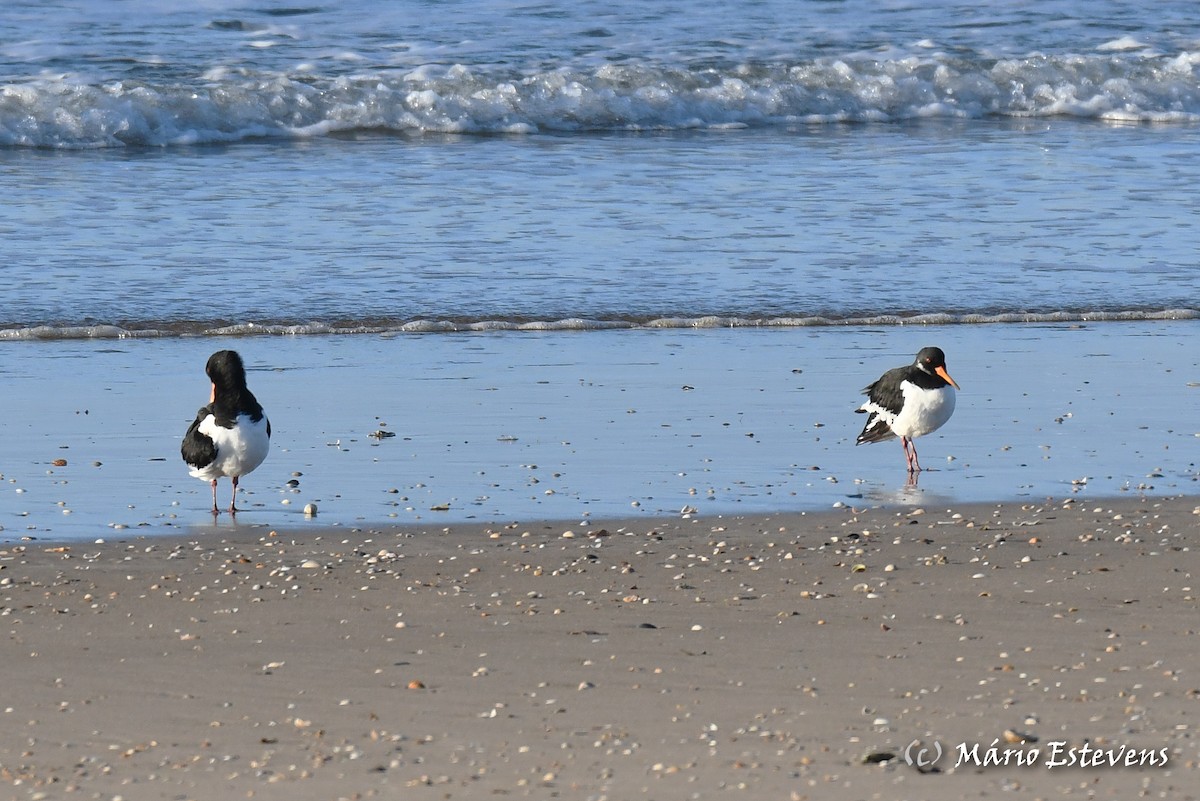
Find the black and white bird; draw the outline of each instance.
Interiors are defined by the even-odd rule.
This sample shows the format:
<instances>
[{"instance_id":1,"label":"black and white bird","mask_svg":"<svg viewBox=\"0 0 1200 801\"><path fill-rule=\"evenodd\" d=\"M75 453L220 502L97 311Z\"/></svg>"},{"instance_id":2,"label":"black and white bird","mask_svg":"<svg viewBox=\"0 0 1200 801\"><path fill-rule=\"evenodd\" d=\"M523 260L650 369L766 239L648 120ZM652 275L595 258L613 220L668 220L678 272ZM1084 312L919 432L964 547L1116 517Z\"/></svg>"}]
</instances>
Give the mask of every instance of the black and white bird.
<instances>
[{"instance_id":1,"label":"black and white bird","mask_svg":"<svg viewBox=\"0 0 1200 801\"><path fill-rule=\"evenodd\" d=\"M937 430L949 420L955 408L955 391L959 387L947 372L944 352L938 347L926 347L919 351L912 365L891 369L862 391L869 397L856 412L868 414L867 421L855 444L883 441L897 436L901 438L910 475L921 472L913 439Z\"/></svg>"},{"instance_id":2,"label":"black and white bird","mask_svg":"<svg viewBox=\"0 0 1200 801\"><path fill-rule=\"evenodd\" d=\"M195 420L188 429L181 444L181 454L194 477L211 482L213 497L213 515L218 514L217 485L219 477L230 477L233 491L229 512L237 513L236 502L239 478L251 472L261 464L268 454L271 429L269 421L262 407L247 386L244 365L238 352L224 349L211 355L206 365L206 372L212 383L210 403L199 410Z\"/></svg>"}]
</instances>

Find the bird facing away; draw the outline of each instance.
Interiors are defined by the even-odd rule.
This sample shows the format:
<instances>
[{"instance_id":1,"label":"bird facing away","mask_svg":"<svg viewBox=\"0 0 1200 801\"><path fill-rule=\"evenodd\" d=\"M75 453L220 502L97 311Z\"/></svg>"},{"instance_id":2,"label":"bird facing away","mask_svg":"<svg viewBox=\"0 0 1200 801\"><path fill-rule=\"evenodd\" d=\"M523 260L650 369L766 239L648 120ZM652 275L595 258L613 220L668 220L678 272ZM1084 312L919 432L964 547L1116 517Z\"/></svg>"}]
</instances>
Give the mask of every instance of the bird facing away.
<instances>
[{"instance_id":1,"label":"bird facing away","mask_svg":"<svg viewBox=\"0 0 1200 801\"><path fill-rule=\"evenodd\" d=\"M913 364L889 370L862 391L869 397L856 412L868 414L867 421L855 444L884 441L893 437L900 437L910 475L921 472L913 439L935 431L947 422L954 411L956 383L947 372L944 352L938 347L926 347L919 351Z\"/></svg>"},{"instance_id":2,"label":"bird facing away","mask_svg":"<svg viewBox=\"0 0 1200 801\"><path fill-rule=\"evenodd\" d=\"M217 496L218 477L230 477L233 490L229 512L236 515L236 501L239 478L257 468L268 455L271 427L263 409L247 386L244 365L238 352L223 349L211 355L206 365L206 372L212 383L210 403L200 409L182 440L181 455L190 468L190 475L211 482L213 497L213 514L218 515Z\"/></svg>"}]
</instances>

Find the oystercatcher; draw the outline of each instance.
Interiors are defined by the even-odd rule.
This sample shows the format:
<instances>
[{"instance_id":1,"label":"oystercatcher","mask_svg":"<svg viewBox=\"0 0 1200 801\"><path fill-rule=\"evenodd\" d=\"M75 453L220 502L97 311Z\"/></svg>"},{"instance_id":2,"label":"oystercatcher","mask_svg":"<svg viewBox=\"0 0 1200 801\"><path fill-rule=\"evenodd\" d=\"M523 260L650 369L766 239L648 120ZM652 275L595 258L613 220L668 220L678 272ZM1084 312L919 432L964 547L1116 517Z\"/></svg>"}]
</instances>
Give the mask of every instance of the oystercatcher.
<instances>
[{"instance_id":1,"label":"oystercatcher","mask_svg":"<svg viewBox=\"0 0 1200 801\"><path fill-rule=\"evenodd\" d=\"M868 414L868 419L855 444L878 442L898 436L902 440L909 474L921 472L913 439L935 431L948 421L954 411L956 383L947 372L944 352L938 347L926 347L919 351L913 364L889 370L862 391L869 399L855 412Z\"/></svg>"},{"instance_id":2,"label":"oystercatcher","mask_svg":"<svg viewBox=\"0 0 1200 801\"><path fill-rule=\"evenodd\" d=\"M271 427L262 407L247 387L244 365L238 353L231 350L221 350L209 357L205 370L212 383L210 403L200 409L182 440L181 455L190 468L190 475L211 482L213 497L213 515L219 514L216 497L218 478L226 475L232 479L233 493L229 510L231 514L237 513L236 500L239 478L257 468L268 455Z\"/></svg>"}]
</instances>

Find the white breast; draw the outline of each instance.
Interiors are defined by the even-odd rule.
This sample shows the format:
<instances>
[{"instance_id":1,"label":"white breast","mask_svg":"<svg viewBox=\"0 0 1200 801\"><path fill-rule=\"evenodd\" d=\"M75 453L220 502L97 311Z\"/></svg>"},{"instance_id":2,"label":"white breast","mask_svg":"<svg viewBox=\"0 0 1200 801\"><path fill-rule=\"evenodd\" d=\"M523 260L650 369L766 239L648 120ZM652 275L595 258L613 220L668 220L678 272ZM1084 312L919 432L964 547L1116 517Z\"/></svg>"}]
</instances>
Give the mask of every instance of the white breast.
<instances>
[{"instance_id":1,"label":"white breast","mask_svg":"<svg viewBox=\"0 0 1200 801\"><path fill-rule=\"evenodd\" d=\"M269 450L268 422L265 415L257 422L253 422L245 415L239 415L232 429L217 425L212 414L201 422L198 430L212 439L216 448L216 457L209 465L191 469L190 474L198 478L210 480L222 477L243 476L257 468L265 459Z\"/></svg>"},{"instance_id":2,"label":"white breast","mask_svg":"<svg viewBox=\"0 0 1200 801\"><path fill-rule=\"evenodd\" d=\"M949 386L931 390L920 388L906 381L901 384L903 399L903 407L890 426L898 436L912 438L919 437L937 430L949 420L955 408L955 390Z\"/></svg>"}]
</instances>

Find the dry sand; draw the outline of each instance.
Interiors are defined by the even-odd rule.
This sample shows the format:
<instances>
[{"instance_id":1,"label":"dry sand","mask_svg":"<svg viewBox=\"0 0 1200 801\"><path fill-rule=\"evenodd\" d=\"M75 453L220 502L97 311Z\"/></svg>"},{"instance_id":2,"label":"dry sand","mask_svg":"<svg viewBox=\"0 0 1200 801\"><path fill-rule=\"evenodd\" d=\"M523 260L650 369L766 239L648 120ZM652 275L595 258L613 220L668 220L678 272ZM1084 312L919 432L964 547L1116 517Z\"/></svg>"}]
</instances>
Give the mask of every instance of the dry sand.
<instances>
[{"instance_id":1,"label":"dry sand","mask_svg":"<svg viewBox=\"0 0 1200 801\"><path fill-rule=\"evenodd\" d=\"M1197 798L1200 794L1200 639L1197 499L1126 499L956 508L845 510L805 515L453 527L449 529L281 531L213 529L184 538L59 545L40 540L5 546L0 554L0 606L4 635L4 697L0 705L0 797L19 799L486 799L949 799L993 797ZM1050 767L1074 755L1155 760L1143 767ZM991 745L1007 750L1008 766L960 764L961 750L976 746L981 761ZM936 740L946 753L936 765L916 769L903 758L932 752Z\"/></svg>"}]
</instances>

